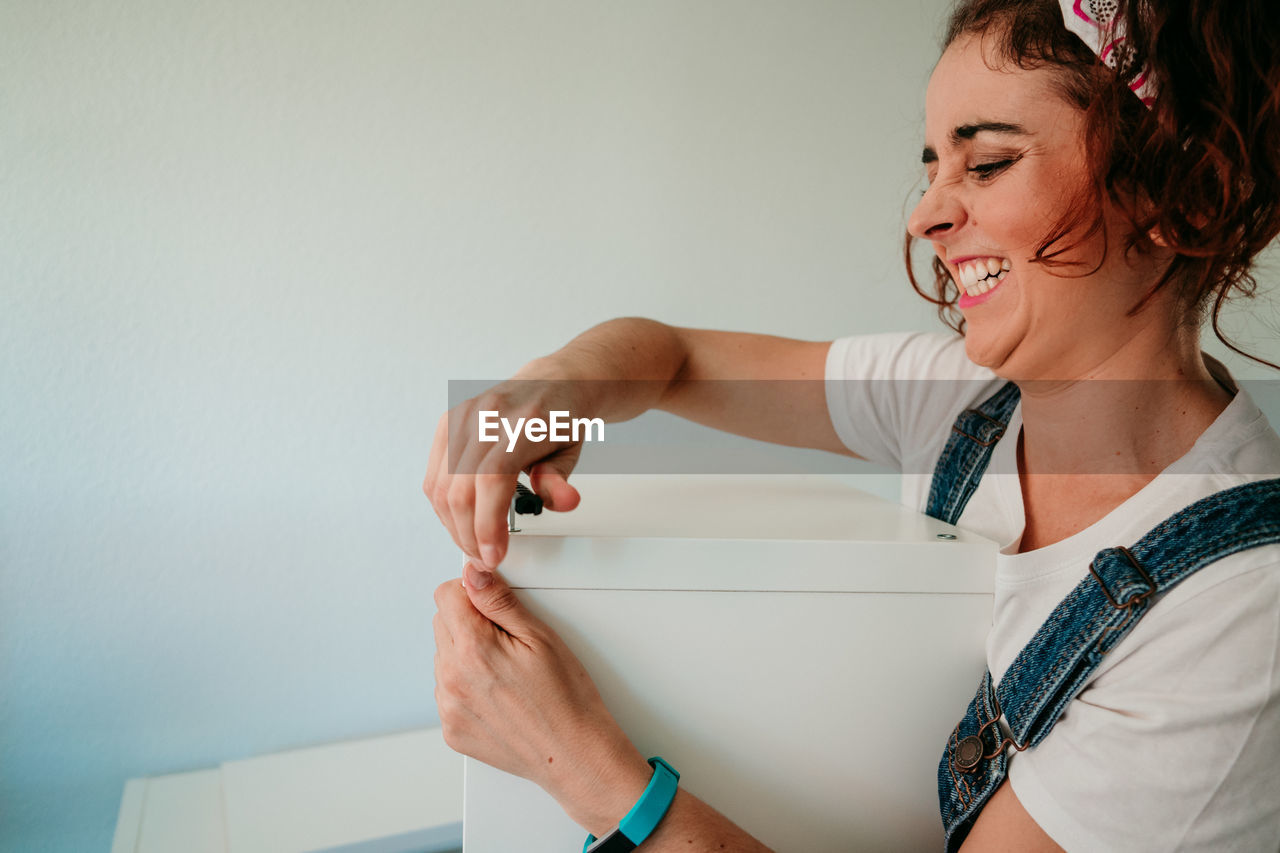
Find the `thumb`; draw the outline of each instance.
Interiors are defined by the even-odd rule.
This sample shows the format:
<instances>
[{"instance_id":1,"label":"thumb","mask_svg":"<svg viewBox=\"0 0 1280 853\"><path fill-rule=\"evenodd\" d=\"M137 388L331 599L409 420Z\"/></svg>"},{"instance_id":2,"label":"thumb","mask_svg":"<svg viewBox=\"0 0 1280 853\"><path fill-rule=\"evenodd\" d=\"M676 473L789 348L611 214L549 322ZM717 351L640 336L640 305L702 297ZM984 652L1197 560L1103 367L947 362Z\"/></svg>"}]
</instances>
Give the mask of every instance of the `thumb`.
<instances>
[{"instance_id":1,"label":"thumb","mask_svg":"<svg viewBox=\"0 0 1280 853\"><path fill-rule=\"evenodd\" d=\"M546 508L556 511L569 511L575 508L580 501L580 495L576 488L569 484L567 478L577 463L581 450L579 445L540 461L529 469L530 486L543 500Z\"/></svg>"},{"instance_id":2,"label":"thumb","mask_svg":"<svg viewBox=\"0 0 1280 853\"><path fill-rule=\"evenodd\" d=\"M532 617L504 580L496 574L469 560L464 567L463 577L465 589L472 604L482 615L510 634L520 636Z\"/></svg>"}]
</instances>

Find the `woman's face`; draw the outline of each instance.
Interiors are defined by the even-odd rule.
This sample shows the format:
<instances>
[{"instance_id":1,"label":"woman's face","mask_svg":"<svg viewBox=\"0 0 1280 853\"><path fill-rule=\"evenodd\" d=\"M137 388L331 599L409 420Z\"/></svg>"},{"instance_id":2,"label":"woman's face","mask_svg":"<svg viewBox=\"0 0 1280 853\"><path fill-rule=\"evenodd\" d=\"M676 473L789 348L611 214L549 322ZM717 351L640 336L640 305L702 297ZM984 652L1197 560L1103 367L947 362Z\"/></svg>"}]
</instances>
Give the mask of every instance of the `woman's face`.
<instances>
[{"instance_id":1,"label":"woman's face","mask_svg":"<svg viewBox=\"0 0 1280 853\"><path fill-rule=\"evenodd\" d=\"M1107 253L1100 233L1060 258L1083 261L1087 266L1051 269L1030 262L1040 245L1090 182L1083 141L1084 114L1054 90L1052 70L1006 67L989 52L984 57L981 37L960 38L944 52L930 80L926 101L925 164L930 185L909 220L912 235L930 241L962 291L959 306L966 319L966 351L971 360L1010 378L1078 378L1096 371L1134 331L1134 324L1151 322L1124 316L1157 274L1148 258L1126 256L1122 249L1123 223L1114 209L1103 210L1113 249ZM1052 248L1068 247L1081 239L1075 232Z\"/></svg>"}]
</instances>

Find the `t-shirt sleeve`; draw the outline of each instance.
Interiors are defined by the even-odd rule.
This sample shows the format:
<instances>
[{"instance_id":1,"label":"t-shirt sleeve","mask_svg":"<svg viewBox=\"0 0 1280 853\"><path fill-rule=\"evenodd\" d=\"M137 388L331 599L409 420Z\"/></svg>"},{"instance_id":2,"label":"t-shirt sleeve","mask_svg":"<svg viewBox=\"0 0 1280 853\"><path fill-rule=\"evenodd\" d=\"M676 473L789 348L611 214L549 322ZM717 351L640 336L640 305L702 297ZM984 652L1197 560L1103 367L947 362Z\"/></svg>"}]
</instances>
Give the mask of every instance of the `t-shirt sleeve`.
<instances>
[{"instance_id":1,"label":"t-shirt sleeve","mask_svg":"<svg viewBox=\"0 0 1280 853\"><path fill-rule=\"evenodd\" d=\"M1243 552L1205 568L1183 584L1213 585L1179 596L1180 586L1159 602L1112 653L1119 657L1082 690L1040 745L1011 757L1009 781L1022 806L1053 839L1068 850L1276 850L1280 845L1280 776L1274 765L1280 753L1280 547L1264 546L1267 556L1261 566L1213 583L1218 566L1231 560L1259 562L1259 555Z\"/></svg>"},{"instance_id":2,"label":"t-shirt sleeve","mask_svg":"<svg viewBox=\"0 0 1280 853\"><path fill-rule=\"evenodd\" d=\"M1003 382L988 369L969 362L961 336L944 333L905 332L862 335L836 339L828 351L825 373L828 409L837 435L849 450L871 461L908 473L920 473L931 468L958 412L988 397Z\"/></svg>"}]
</instances>

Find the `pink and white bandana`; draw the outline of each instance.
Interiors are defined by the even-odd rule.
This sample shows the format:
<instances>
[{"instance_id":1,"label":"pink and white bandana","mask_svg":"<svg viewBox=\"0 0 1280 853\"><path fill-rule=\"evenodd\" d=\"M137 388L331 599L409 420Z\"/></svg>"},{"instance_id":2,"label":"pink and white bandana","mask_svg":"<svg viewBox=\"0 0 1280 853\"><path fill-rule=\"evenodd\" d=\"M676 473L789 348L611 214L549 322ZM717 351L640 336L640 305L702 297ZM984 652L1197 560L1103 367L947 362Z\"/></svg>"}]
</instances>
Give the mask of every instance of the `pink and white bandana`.
<instances>
[{"instance_id":1,"label":"pink and white bandana","mask_svg":"<svg viewBox=\"0 0 1280 853\"><path fill-rule=\"evenodd\" d=\"M1116 17L1117 0L1060 0L1067 29L1081 38L1099 57L1104 63L1113 68L1117 65L1116 48L1127 38L1121 23ZM1154 101L1155 89L1145 70L1131 83L1131 88L1146 106L1150 107Z\"/></svg>"}]
</instances>

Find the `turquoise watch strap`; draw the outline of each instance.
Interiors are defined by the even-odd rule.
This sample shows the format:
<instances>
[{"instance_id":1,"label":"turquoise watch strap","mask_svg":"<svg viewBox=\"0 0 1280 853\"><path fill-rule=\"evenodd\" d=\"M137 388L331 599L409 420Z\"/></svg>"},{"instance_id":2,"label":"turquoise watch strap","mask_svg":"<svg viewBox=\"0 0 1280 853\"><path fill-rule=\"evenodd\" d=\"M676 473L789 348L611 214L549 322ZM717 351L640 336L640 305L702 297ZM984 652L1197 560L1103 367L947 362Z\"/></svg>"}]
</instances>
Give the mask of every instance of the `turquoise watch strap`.
<instances>
[{"instance_id":1,"label":"turquoise watch strap","mask_svg":"<svg viewBox=\"0 0 1280 853\"><path fill-rule=\"evenodd\" d=\"M646 788L629 812L621 820L617 828L598 842L594 835L589 834L583 846L584 853L609 853L632 850L649 837L670 808L678 786L679 773L659 756L648 758L648 763L653 767L654 772Z\"/></svg>"},{"instance_id":2,"label":"turquoise watch strap","mask_svg":"<svg viewBox=\"0 0 1280 853\"><path fill-rule=\"evenodd\" d=\"M655 770L648 785L638 801L628 813L619 823L619 827L628 838L638 845L652 833L668 810L674 798L677 788L679 773L661 758L656 756L648 760Z\"/></svg>"}]
</instances>

